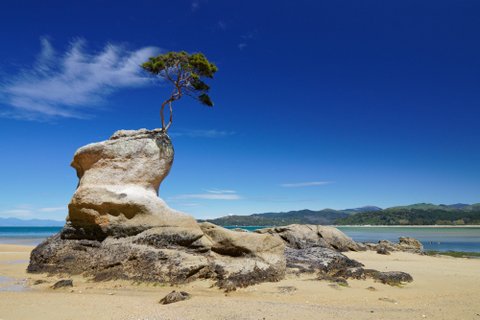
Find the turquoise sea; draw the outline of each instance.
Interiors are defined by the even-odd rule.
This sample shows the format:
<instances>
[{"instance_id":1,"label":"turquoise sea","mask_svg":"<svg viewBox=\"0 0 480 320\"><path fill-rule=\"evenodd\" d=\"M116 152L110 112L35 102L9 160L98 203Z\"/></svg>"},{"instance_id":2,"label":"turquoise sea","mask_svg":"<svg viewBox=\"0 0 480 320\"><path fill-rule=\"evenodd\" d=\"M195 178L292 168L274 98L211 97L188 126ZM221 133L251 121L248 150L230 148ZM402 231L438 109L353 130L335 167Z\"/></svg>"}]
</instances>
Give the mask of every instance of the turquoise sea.
<instances>
[{"instance_id":1,"label":"turquoise sea","mask_svg":"<svg viewBox=\"0 0 480 320\"><path fill-rule=\"evenodd\" d=\"M480 227L386 227L364 226L360 227L356 226L342 226L338 228L356 241L363 242L376 242L383 239L397 242L399 237L404 236L414 237L422 242L426 250L451 251L480 252ZM12 244L35 245L59 231L62 227L0 227L0 243L5 244ZM241 227L251 231L264 227L262 226Z\"/></svg>"}]
</instances>

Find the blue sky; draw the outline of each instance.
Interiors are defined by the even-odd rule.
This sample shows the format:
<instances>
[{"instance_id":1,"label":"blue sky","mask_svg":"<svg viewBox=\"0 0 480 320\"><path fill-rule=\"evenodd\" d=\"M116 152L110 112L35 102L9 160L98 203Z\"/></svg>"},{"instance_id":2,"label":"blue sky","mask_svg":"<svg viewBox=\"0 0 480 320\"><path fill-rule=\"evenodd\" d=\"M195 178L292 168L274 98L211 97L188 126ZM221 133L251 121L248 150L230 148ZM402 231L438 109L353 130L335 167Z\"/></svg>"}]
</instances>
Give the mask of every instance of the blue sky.
<instances>
[{"instance_id":1,"label":"blue sky","mask_svg":"<svg viewBox=\"0 0 480 320\"><path fill-rule=\"evenodd\" d=\"M137 66L151 54L172 50L202 51L220 67L210 90L216 105L210 110L185 97L175 105L175 119L170 131L176 150L176 159L171 173L161 186L160 195L174 208L190 213L199 218L299 209L344 208L372 205L383 207L421 202L445 203L480 202L480 18L480 2L476 1L158 1L115 2L111 1L6 1L0 3L0 217L41 218L63 219L77 182L76 174L69 164L76 149L85 144L106 139L116 130L159 127L158 106L169 90L162 84L152 82Z\"/></svg>"}]
</instances>

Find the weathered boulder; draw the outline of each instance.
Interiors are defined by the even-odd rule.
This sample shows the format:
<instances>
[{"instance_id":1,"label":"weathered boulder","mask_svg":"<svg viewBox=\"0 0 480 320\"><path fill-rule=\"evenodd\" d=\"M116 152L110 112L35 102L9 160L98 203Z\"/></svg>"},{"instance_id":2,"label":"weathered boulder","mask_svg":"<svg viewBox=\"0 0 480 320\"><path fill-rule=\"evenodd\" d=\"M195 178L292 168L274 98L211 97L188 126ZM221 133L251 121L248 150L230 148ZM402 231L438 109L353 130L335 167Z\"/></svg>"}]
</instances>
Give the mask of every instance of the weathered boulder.
<instances>
[{"instance_id":1,"label":"weathered boulder","mask_svg":"<svg viewBox=\"0 0 480 320\"><path fill-rule=\"evenodd\" d=\"M69 214L67 218L67 226L63 232L63 238L102 240L108 236L127 236L137 234L147 229L157 226L184 227L192 229L198 228L194 219L189 216L169 208L157 194L161 182L169 173L174 157L174 151L169 137L158 129L150 131L145 129L139 130L119 130L107 141L89 144L77 150L71 165L76 169L79 182L77 189L69 205Z\"/></svg>"},{"instance_id":2,"label":"weathered boulder","mask_svg":"<svg viewBox=\"0 0 480 320\"><path fill-rule=\"evenodd\" d=\"M385 247L381 246L379 246L376 251L377 254L386 255L390 255L390 253Z\"/></svg>"},{"instance_id":3,"label":"weathered boulder","mask_svg":"<svg viewBox=\"0 0 480 320\"><path fill-rule=\"evenodd\" d=\"M347 279L365 279L370 278L388 285L400 285L414 280L409 274L402 272L382 272L371 269L364 269L363 264L344 255L341 251L354 251L367 250L365 245L357 243L336 228L318 225L302 225L295 224L286 226L261 229L255 232L262 234L270 234L284 241L285 245L285 253L288 272L299 273L317 273L317 279L331 282L341 286L348 286ZM381 254L389 254L387 250L405 250L418 247L419 242L411 238L403 238L400 245L383 240L374 246Z\"/></svg>"},{"instance_id":4,"label":"weathered boulder","mask_svg":"<svg viewBox=\"0 0 480 320\"><path fill-rule=\"evenodd\" d=\"M370 250L379 251L398 251L422 254L424 253L423 246L420 241L410 237L400 237L398 243L395 243L388 240L381 240L377 243L364 243L365 247Z\"/></svg>"},{"instance_id":5,"label":"weathered boulder","mask_svg":"<svg viewBox=\"0 0 480 320\"><path fill-rule=\"evenodd\" d=\"M399 239L399 243L398 245L401 251L404 251L418 253L423 253L424 249L422 243L416 239L411 237L400 237Z\"/></svg>"},{"instance_id":6,"label":"weathered boulder","mask_svg":"<svg viewBox=\"0 0 480 320\"><path fill-rule=\"evenodd\" d=\"M32 251L28 271L69 274L83 274L96 280L127 279L168 283L180 283L202 278L214 279L218 286L230 290L260 282L281 280L285 272L284 242L267 234L234 232L208 223L198 224L193 217L171 209L158 196L159 185L168 173L173 161L173 148L169 137L160 130L142 130L135 131L118 131L107 141L87 145L76 152L72 163L80 180L76 191L69 205L69 212L66 225L60 233L46 240Z\"/></svg>"},{"instance_id":7,"label":"weathered boulder","mask_svg":"<svg viewBox=\"0 0 480 320\"><path fill-rule=\"evenodd\" d=\"M263 234L270 234L283 240L288 247L297 249L301 249L313 247L320 247L327 248L339 251L356 251L365 250L363 246L357 243L336 228L327 226L317 225L307 225L294 224L286 226L267 228L254 231Z\"/></svg>"},{"instance_id":8,"label":"weathered boulder","mask_svg":"<svg viewBox=\"0 0 480 320\"><path fill-rule=\"evenodd\" d=\"M376 281L393 286L400 286L406 283L412 282L413 280L412 276L407 273L399 271L395 271L381 272L374 270L370 270L366 269L365 272L367 277L371 277Z\"/></svg>"},{"instance_id":9,"label":"weathered boulder","mask_svg":"<svg viewBox=\"0 0 480 320\"><path fill-rule=\"evenodd\" d=\"M72 165L76 169L79 180L77 189L71 200L66 225L60 233L46 240L32 251L28 271L38 273L43 272L61 274L82 274L95 280L125 279L175 284L187 282L201 278L214 280L217 286L227 291L266 281L278 281L284 277L287 265L292 272L319 272L319 278L327 279L340 278L365 278L368 274L386 283L392 278L403 280L408 279L402 274L386 275L365 272L360 263L345 256L338 251L363 250L363 246L355 242L336 228L312 225L293 225L259 230L255 233L233 231L208 223L197 223L193 217L169 208L158 196L158 189L171 168L174 153L170 138L160 130L141 129L136 131L118 131L109 140L87 145L76 152ZM400 245L406 248L417 247L414 241L405 238Z\"/></svg>"},{"instance_id":10,"label":"weathered boulder","mask_svg":"<svg viewBox=\"0 0 480 320\"><path fill-rule=\"evenodd\" d=\"M286 247L285 252L287 263L287 267L295 271L304 272L318 272L332 274L338 273L338 271L356 267L360 267L364 265L357 261L349 258L343 254L332 249L320 247L313 247L301 249L295 249Z\"/></svg>"},{"instance_id":11,"label":"weathered boulder","mask_svg":"<svg viewBox=\"0 0 480 320\"><path fill-rule=\"evenodd\" d=\"M73 281L69 279L63 279L65 280L60 280L55 283L52 287L54 289L56 289L68 287L72 287L73 285Z\"/></svg>"},{"instance_id":12,"label":"weathered boulder","mask_svg":"<svg viewBox=\"0 0 480 320\"><path fill-rule=\"evenodd\" d=\"M159 301L160 304L164 304L164 305L178 302L190 299L191 297L192 296L188 293L184 291L178 291L178 292L174 290L168 294Z\"/></svg>"}]
</instances>

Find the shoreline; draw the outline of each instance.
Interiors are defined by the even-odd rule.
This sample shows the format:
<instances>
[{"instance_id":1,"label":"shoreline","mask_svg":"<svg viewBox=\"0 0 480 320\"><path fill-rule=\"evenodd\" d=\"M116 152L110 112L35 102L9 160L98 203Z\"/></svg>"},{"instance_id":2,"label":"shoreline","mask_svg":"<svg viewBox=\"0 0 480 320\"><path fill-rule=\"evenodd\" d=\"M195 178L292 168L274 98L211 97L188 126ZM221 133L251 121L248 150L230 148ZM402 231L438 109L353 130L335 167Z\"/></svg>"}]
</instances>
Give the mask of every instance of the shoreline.
<instances>
[{"instance_id":1,"label":"shoreline","mask_svg":"<svg viewBox=\"0 0 480 320\"><path fill-rule=\"evenodd\" d=\"M289 273L282 281L259 284L227 293L211 286L213 282L202 280L176 286L119 280L100 282L94 282L82 276L61 277L27 273L26 268L32 246L12 245L0 245L0 274L4 277L0 284L0 313L2 318L16 320L36 319L40 320L83 319L94 318L98 320L115 319L123 320L144 319L156 320L225 319L250 320L257 319L275 320L298 319L355 319L359 320L382 319L476 319L480 311L477 303L480 260L425 256L402 252L394 252L389 257L371 252L346 252L347 256L363 263L365 267L388 271L399 270L410 273L415 281L402 287L393 287L368 280L348 280L348 286L344 287L317 280L315 274L298 276ZM192 295L192 299L169 305L160 305L157 301L173 290L186 291ZM59 279L73 279L73 287L54 290L50 287ZM34 285L39 279L46 282Z\"/></svg>"},{"instance_id":2,"label":"shoreline","mask_svg":"<svg viewBox=\"0 0 480 320\"><path fill-rule=\"evenodd\" d=\"M329 225L336 228L341 227L382 227L403 228L401 227L410 228L480 228L480 225Z\"/></svg>"}]
</instances>

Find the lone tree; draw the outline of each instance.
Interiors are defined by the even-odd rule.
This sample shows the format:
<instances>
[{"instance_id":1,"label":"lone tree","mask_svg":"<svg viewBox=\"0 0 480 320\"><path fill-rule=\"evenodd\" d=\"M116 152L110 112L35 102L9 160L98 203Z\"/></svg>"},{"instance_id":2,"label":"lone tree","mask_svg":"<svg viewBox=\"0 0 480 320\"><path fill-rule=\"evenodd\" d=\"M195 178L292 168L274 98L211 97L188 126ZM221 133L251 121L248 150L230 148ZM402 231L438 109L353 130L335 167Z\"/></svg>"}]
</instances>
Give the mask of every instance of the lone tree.
<instances>
[{"instance_id":1,"label":"lone tree","mask_svg":"<svg viewBox=\"0 0 480 320\"><path fill-rule=\"evenodd\" d=\"M172 103L185 95L190 96L209 107L213 107L213 102L208 94L210 87L201 79L208 78L212 78L217 70L216 65L208 61L206 57L201 53L196 53L190 54L184 51L179 52L170 52L153 57L150 57L148 61L142 64L142 68L152 74L162 78L173 84L174 89L169 98L164 101L161 106L160 114L162 125L162 130L166 132L172 124L173 114ZM168 124L165 124L164 110L167 104L170 110L170 116Z\"/></svg>"}]
</instances>

